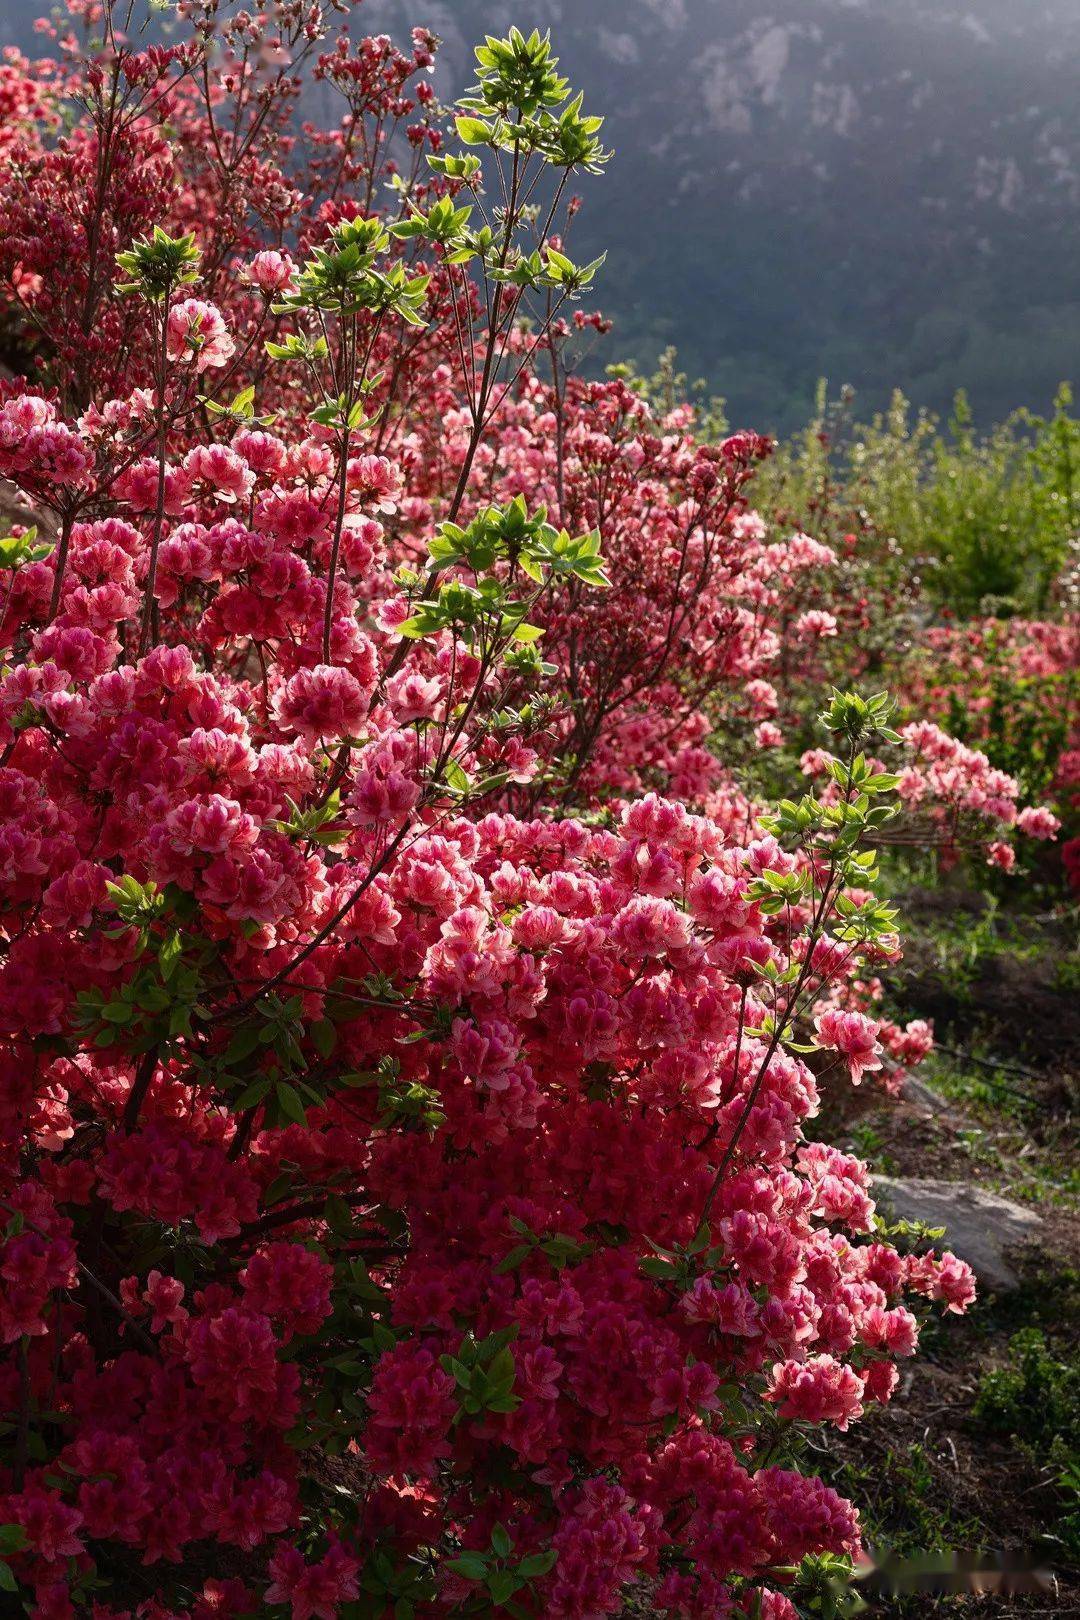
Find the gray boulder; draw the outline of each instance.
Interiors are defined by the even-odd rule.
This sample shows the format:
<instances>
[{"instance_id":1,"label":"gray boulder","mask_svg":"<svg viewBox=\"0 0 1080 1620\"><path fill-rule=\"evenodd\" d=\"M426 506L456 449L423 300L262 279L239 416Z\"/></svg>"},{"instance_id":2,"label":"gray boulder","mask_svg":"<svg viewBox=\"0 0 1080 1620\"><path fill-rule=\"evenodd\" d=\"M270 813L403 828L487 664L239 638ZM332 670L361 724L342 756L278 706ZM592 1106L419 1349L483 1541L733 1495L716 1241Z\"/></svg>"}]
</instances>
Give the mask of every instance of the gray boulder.
<instances>
[{"instance_id":1,"label":"gray boulder","mask_svg":"<svg viewBox=\"0 0 1080 1620\"><path fill-rule=\"evenodd\" d=\"M1021 1280L1008 1257L1011 1250L1039 1241L1044 1225L1042 1218L1024 1206L971 1184L919 1178L904 1179L875 1174L872 1178L872 1192L885 1214L946 1229L947 1247L971 1265L983 1287L996 1293L1017 1289Z\"/></svg>"}]
</instances>

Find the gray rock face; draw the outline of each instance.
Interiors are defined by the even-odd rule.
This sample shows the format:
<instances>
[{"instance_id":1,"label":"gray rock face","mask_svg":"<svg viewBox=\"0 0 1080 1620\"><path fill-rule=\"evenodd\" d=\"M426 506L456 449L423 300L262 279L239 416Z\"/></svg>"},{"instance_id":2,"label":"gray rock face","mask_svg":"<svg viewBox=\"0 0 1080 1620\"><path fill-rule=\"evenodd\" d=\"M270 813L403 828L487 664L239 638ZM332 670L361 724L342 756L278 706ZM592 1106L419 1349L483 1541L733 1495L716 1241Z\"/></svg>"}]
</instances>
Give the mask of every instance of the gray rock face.
<instances>
[{"instance_id":1,"label":"gray rock face","mask_svg":"<svg viewBox=\"0 0 1080 1620\"><path fill-rule=\"evenodd\" d=\"M602 139L616 154L602 182L583 184L586 205L574 226L575 259L611 252L596 284L597 302L617 323L600 362L628 358L647 366L665 342L678 346L679 366L727 398L733 425L786 430L803 424L818 376L857 387L860 412L885 407L893 382L921 404L948 411L954 388L966 385L977 413L997 419L1023 401L1043 410L1080 342L1075 266L1080 237L1080 4L1072 0L758 0L364 0L356 26L407 40L411 24L429 24L446 42L435 71L439 94L450 98L472 77L472 44L511 25L550 27L562 70L605 122ZM44 0L0 0L0 15L32 13Z\"/></svg>"},{"instance_id":2,"label":"gray rock face","mask_svg":"<svg viewBox=\"0 0 1080 1620\"><path fill-rule=\"evenodd\" d=\"M583 262L608 249L593 301L617 321L614 334L595 356L600 364L632 358L648 370L666 343L678 346L679 367L727 398L733 426L788 431L806 422L819 376L857 387L859 415L886 406L894 383L918 403L948 412L955 387L966 386L981 420L999 419L1023 402L1043 411L1080 348L1080 309L1075 270L1080 240L1080 7L1075 0L762 0L367 0L349 13L354 31L388 32L407 48L412 25L427 25L446 41L435 68L436 89L448 101L473 79L472 47L491 31L550 26L563 71L585 96L585 110L606 116L602 139L616 154L603 180L582 183L586 206L573 227L571 256ZM55 0L0 0L0 45L17 44L35 57L49 46L33 25ZM312 97L312 116L339 117L332 95ZM153 10L139 0L132 32Z\"/></svg>"},{"instance_id":3,"label":"gray rock face","mask_svg":"<svg viewBox=\"0 0 1080 1620\"><path fill-rule=\"evenodd\" d=\"M1042 1217L1015 1202L966 1183L955 1183L932 1179L902 1179L876 1174L872 1179L873 1192L881 1207L896 1218L945 1227L948 1247L971 1265L983 1287L995 1292L1006 1292L1019 1287L1019 1276L1007 1257L1012 1249L1038 1241L1044 1225Z\"/></svg>"}]
</instances>

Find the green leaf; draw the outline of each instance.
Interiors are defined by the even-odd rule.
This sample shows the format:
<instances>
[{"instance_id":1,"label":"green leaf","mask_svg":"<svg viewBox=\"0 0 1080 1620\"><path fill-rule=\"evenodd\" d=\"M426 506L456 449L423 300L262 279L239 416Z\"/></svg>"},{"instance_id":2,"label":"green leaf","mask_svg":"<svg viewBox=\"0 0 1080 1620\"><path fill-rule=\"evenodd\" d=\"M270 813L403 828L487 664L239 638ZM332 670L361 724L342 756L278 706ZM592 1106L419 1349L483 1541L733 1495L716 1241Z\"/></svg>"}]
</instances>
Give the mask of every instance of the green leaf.
<instances>
[{"instance_id":1,"label":"green leaf","mask_svg":"<svg viewBox=\"0 0 1080 1620\"><path fill-rule=\"evenodd\" d=\"M526 1243L514 1247L498 1263L495 1268L496 1274L504 1274L516 1268L532 1251L533 1245Z\"/></svg>"},{"instance_id":2,"label":"green leaf","mask_svg":"<svg viewBox=\"0 0 1080 1620\"><path fill-rule=\"evenodd\" d=\"M496 1524L492 1530L490 1540L492 1548L499 1558L506 1559L512 1550L513 1542L505 1527L501 1524Z\"/></svg>"},{"instance_id":3,"label":"green leaf","mask_svg":"<svg viewBox=\"0 0 1080 1620\"><path fill-rule=\"evenodd\" d=\"M336 1076L336 1083L351 1089L357 1089L371 1086L378 1083L379 1077L377 1073L369 1071L349 1071Z\"/></svg>"},{"instance_id":4,"label":"green leaf","mask_svg":"<svg viewBox=\"0 0 1080 1620\"><path fill-rule=\"evenodd\" d=\"M339 1195L331 1193L327 1198L324 1211L327 1222L333 1231L338 1235L352 1235L353 1223L352 1213L347 1203Z\"/></svg>"},{"instance_id":5,"label":"green leaf","mask_svg":"<svg viewBox=\"0 0 1080 1620\"><path fill-rule=\"evenodd\" d=\"M443 775L446 784L457 793L465 794L469 792L471 785L468 775L456 760L451 759L445 765Z\"/></svg>"},{"instance_id":6,"label":"green leaf","mask_svg":"<svg viewBox=\"0 0 1080 1620\"><path fill-rule=\"evenodd\" d=\"M263 1030L259 1025L250 1024L241 1027L236 1031L224 1053L222 1060L226 1068L241 1063L252 1054L261 1042Z\"/></svg>"},{"instance_id":7,"label":"green leaf","mask_svg":"<svg viewBox=\"0 0 1080 1620\"><path fill-rule=\"evenodd\" d=\"M492 133L492 127L483 120L465 115L458 115L455 120L455 127L459 138L467 144L481 144L486 143L490 140Z\"/></svg>"},{"instance_id":8,"label":"green leaf","mask_svg":"<svg viewBox=\"0 0 1080 1620\"><path fill-rule=\"evenodd\" d=\"M25 1550L29 1544L25 1530L21 1524L9 1523L0 1526L0 1556L5 1557Z\"/></svg>"},{"instance_id":9,"label":"green leaf","mask_svg":"<svg viewBox=\"0 0 1080 1620\"><path fill-rule=\"evenodd\" d=\"M255 1106L263 1100L269 1092L272 1083L267 1077L262 1077L246 1087L231 1105L234 1112L243 1112Z\"/></svg>"},{"instance_id":10,"label":"green leaf","mask_svg":"<svg viewBox=\"0 0 1080 1620\"><path fill-rule=\"evenodd\" d=\"M280 1081L275 1084L275 1093L280 1109L285 1116L298 1124L303 1125L307 1123L306 1114L301 1097L294 1087L286 1082Z\"/></svg>"},{"instance_id":11,"label":"green leaf","mask_svg":"<svg viewBox=\"0 0 1080 1620\"><path fill-rule=\"evenodd\" d=\"M488 1589L493 1602L498 1606L502 1606L519 1590L522 1583L519 1577L512 1570L494 1571L488 1578Z\"/></svg>"},{"instance_id":12,"label":"green leaf","mask_svg":"<svg viewBox=\"0 0 1080 1620\"><path fill-rule=\"evenodd\" d=\"M163 978L166 982L171 979L181 958L183 949L183 942L179 931L173 930L163 939L158 952L158 960Z\"/></svg>"},{"instance_id":13,"label":"green leaf","mask_svg":"<svg viewBox=\"0 0 1080 1620\"><path fill-rule=\"evenodd\" d=\"M487 1561L483 1554L473 1551L467 1551L447 1563L446 1567L452 1572L467 1580L474 1581L483 1581L487 1574Z\"/></svg>"},{"instance_id":14,"label":"green leaf","mask_svg":"<svg viewBox=\"0 0 1080 1620\"><path fill-rule=\"evenodd\" d=\"M544 1552L531 1555L523 1560L518 1566L518 1573L528 1580L547 1574L555 1565L557 1558L557 1551L553 1548Z\"/></svg>"},{"instance_id":15,"label":"green leaf","mask_svg":"<svg viewBox=\"0 0 1080 1620\"><path fill-rule=\"evenodd\" d=\"M426 634L431 633L431 627L426 617L421 615L416 615L405 621L396 627L396 634L407 639L421 640Z\"/></svg>"},{"instance_id":16,"label":"green leaf","mask_svg":"<svg viewBox=\"0 0 1080 1620\"><path fill-rule=\"evenodd\" d=\"M493 1357L487 1372L489 1384L492 1388L505 1386L508 1388L512 1386L516 1375L516 1369L513 1355L509 1347L504 1347Z\"/></svg>"},{"instance_id":17,"label":"green leaf","mask_svg":"<svg viewBox=\"0 0 1080 1620\"><path fill-rule=\"evenodd\" d=\"M312 1024L310 1031L312 1041L320 1055L324 1059L328 1059L332 1053L337 1043L337 1033L333 1024L328 1019L323 1019Z\"/></svg>"},{"instance_id":18,"label":"green leaf","mask_svg":"<svg viewBox=\"0 0 1080 1620\"><path fill-rule=\"evenodd\" d=\"M672 1261L656 1256L647 1256L640 1259L638 1263L640 1270L648 1276L661 1280L669 1279L676 1268Z\"/></svg>"}]
</instances>

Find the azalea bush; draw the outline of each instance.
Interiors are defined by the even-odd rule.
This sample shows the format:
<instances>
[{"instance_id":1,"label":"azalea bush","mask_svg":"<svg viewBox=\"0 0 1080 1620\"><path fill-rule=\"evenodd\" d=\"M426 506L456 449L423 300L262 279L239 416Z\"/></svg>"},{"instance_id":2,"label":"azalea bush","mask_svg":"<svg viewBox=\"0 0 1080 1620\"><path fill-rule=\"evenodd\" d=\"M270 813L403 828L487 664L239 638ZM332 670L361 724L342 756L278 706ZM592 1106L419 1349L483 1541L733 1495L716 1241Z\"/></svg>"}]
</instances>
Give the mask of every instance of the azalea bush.
<instances>
[{"instance_id":1,"label":"azalea bush","mask_svg":"<svg viewBox=\"0 0 1080 1620\"><path fill-rule=\"evenodd\" d=\"M344 4L279 0L260 15L184 0L175 34L140 37L135 6L72 0L50 68L5 59L3 322L24 370L0 394L0 466L16 516L4 538L0 726L0 1210L0 1586L39 1617L543 1615L588 1620L644 1597L658 1614L780 1620L842 1601L831 1581L860 1553L858 1510L798 1464L809 1426L845 1427L890 1396L928 1310L963 1311L975 1292L967 1266L910 1230L900 1253L876 1217L865 1166L810 1135L821 1078L879 1076L925 1052L930 1032L879 1026L866 987L900 951L894 912L874 895L878 845L898 821L898 795L944 733L893 731L887 696L820 689L815 779L768 804L739 767L779 746L777 677L789 632L829 639L816 593L837 555L799 532L772 535L747 503L770 442L748 432L707 443L685 412L659 417L622 377L589 383L574 369L577 338L605 322L580 303L601 267L569 256L577 175L604 169L601 134L540 35L487 39L470 95L444 114L426 79L436 41L419 31L408 50L331 31ZM343 98L330 128L306 123L308 77ZM1008 823L1009 792L995 778L974 810Z\"/></svg>"},{"instance_id":2,"label":"azalea bush","mask_svg":"<svg viewBox=\"0 0 1080 1620\"><path fill-rule=\"evenodd\" d=\"M1052 613L1041 619L963 616L944 605L926 545L935 428L928 417L909 429L904 401L871 426L851 426L849 390L831 405L821 387L818 413L803 438L772 448L759 465L751 493L753 506L735 520L742 543L738 578L722 588L745 597L765 635L755 643L762 655L753 679L712 683L703 701L702 737L723 737L721 779L736 778L751 798L775 799L797 774L820 777L828 766L817 746L820 692L846 680L886 684L893 694L905 753L893 760L903 813L876 842L913 854L921 866L930 852L940 872L964 863L968 880L997 887L993 872L1036 874L1051 890L1076 877L1077 621L1073 576L1067 563L1054 580ZM1068 522L1069 460L1074 437L1064 388L1053 421L1040 423L1024 464L1035 481L1031 501L1060 527ZM702 408L668 352L657 375L634 383L665 425L700 436L725 425L720 401ZM970 433L955 452L960 464L977 453ZM624 380L630 367L608 368Z\"/></svg>"},{"instance_id":3,"label":"azalea bush","mask_svg":"<svg viewBox=\"0 0 1080 1620\"><path fill-rule=\"evenodd\" d=\"M980 438L961 399L947 439L925 414L912 422L904 399L867 425L854 421L850 390L831 403L821 387L816 415L803 437L779 448L757 479L755 502L772 523L802 528L831 554L831 567L808 574L802 591L780 606L776 628L781 649L774 670L781 780L798 753L804 773L817 771L814 722L821 685L848 677L887 684L897 702L897 723L910 750L899 786L906 813L888 840L922 853L933 848L941 871L966 860L969 882L996 884L985 868L1026 873L1052 890L1075 880L1078 621L1075 579L1077 425L1070 415L1071 393L1063 385L1049 421L1019 413L1004 426ZM1005 567L1023 576L1027 588L994 592L988 576ZM762 777L768 792L778 784L776 770Z\"/></svg>"},{"instance_id":4,"label":"azalea bush","mask_svg":"<svg viewBox=\"0 0 1080 1620\"><path fill-rule=\"evenodd\" d=\"M1016 818L1020 828L1038 838L1060 842L1060 864L1071 888L1080 890L1080 686L1080 617L1068 612L1055 620L978 620L968 625L930 626L904 667L903 688L911 704L925 714L938 716L953 737L975 744L1009 772L1026 798L1047 801L1023 807ZM1014 863L1010 853L1000 861L1010 871Z\"/></svg>"}]
</instances>

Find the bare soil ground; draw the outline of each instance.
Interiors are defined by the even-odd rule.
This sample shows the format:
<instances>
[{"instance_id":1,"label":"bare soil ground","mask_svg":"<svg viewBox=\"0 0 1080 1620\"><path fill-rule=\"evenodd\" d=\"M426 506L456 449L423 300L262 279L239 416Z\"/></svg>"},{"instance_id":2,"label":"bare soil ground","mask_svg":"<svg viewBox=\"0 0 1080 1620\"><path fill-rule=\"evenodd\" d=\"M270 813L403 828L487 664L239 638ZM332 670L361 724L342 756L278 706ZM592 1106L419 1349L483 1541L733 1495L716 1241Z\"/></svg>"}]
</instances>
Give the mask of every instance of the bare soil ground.
<instances>
[{"instance_id":1,"label":"bare soil ground","mask_svg":"<svg viewBox=\"0 0 1080 1620\"><path fill-rule=\"evenodd\" d=\"M1060 1492L1059 1472L1026 1434L991 1434L972 1411L984 1373L1009 1361L1009 1340L1022 1327L1038 1327L1064 1355L1080 1356L1080 992L1075 979L1075 925L1053 918L989 922L979 897L954 904L937 892L915 893L905 907L906 922L914 927L904 964L887 988L903 1015L933 1018L941 1049L897 1101L867 1088L826 1098L823 1136L855 1148L888 1175L973 1183L1034 1207L1045 1222L1038 1246L1015 1258L1023 1284L1016 1293L982 1299L964 1321L949 1319L931 1331L890 1407L829 1442L828 1473L859 1502L872 1539L908 1560L932 1549L1005 1555L1005 1564L1038 1566L1041 1572L1003 1576L998 1590L981 1596L919 1592L903 1597L866 1594L871 1612L891 1617L956 1616L956 1620L1080 1617L1080 1566L1054 1535L1071 1503Z\"/></svg>"}]
</instances>

